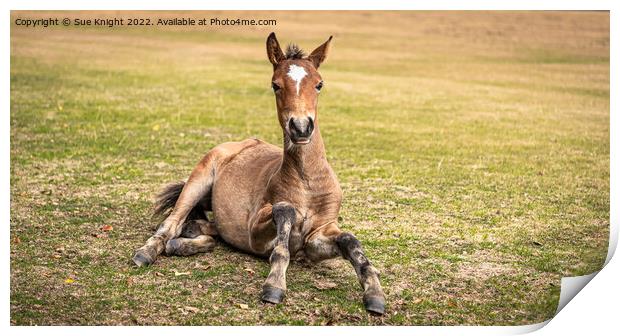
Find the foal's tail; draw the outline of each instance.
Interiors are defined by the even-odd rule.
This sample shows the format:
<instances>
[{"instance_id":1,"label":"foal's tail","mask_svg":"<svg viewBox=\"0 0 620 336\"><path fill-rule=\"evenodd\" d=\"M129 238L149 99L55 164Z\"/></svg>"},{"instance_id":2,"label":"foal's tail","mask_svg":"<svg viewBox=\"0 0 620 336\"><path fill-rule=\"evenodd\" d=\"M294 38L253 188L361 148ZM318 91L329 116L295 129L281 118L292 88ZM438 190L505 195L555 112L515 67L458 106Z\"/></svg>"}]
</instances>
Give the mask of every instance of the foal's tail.
<instances>
[{"instance_id":1,"label":"foal's tail","mask_svg":"<svg viewBox=\"0 0 620 336\"><path fill-rule=\"evenodd\" d=\"M174 208L179 197L185 185L185 181L181 181L169 184L158 194L157 194L153 208L153 217L163 218L168 217ZM210 195L206 195L209 199L199 202L190 212L186 220L201 219L206 219L206 211L210 211ZM208 204L208 208L204 206Z\"/></svg>"}]
</instances>

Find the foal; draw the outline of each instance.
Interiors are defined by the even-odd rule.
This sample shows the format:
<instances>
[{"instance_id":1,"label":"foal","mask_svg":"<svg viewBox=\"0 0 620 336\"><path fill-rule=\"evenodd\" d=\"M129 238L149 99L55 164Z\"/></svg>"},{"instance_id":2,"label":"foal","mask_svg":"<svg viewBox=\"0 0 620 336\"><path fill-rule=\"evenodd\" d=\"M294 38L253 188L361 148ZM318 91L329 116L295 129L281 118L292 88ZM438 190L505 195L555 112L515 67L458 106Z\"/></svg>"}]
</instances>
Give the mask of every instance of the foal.
<instances>
[{"instance_id":1,"label":"foal","mask_svg":"<svg viewBox=\"0 0 620 336\"><path fill-rule=\"evenodd\" d=\"M318 121L317 104L323 82L317 70L327 56L332 37L307 56L294 45L290 45L284 54L273 32L267 38L267 56L273 66L272 87L275 95L278 119L283 131L283 149L256 139L220 144L209 151L195 168L187 181L168 186L159 196L155 212L168 215L154 235L135 253L133 260L138 266L151 265L162 251L169 255L188 255L211 250L215 243L214 236L219 235L224 241L245 252L269 258L271 270L263 286L261 300L276 304L283 300L286 289L286 272L291 256L301 255L313 262L341 256L349 260L353 266L364 291L363 302L369 312L383 314L385 303L384 294L378 278L379 271L368 261L356 236L338 229L337 220L342 198L342 192L335 174L327 161ZM207 221L206 211L213 211L214 222Z\"/></svg>"}]
</instances>

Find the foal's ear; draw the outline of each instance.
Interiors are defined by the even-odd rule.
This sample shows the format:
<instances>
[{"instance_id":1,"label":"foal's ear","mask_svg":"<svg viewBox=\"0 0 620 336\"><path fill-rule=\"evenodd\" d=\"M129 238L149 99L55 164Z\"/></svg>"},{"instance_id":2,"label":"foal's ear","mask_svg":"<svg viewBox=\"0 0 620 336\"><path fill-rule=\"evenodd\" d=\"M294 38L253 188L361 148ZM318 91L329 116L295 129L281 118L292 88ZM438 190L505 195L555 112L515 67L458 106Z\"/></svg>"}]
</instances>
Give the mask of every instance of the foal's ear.
<instances>
[{"instance_id":1,"label":"foal's ear","mask_svg":"<svg viewBox=\"0 0 620 336\"><path fill-rule=\"evenodd\" d=\"M273 64L274 68L280 62L286 58L282 50L276 37L273 31L268 37L266 43L267 53L269 61Z\"/></svg>"},{"instance_id":2,"label":"foal's ear","mask_svg":"<svg viewBox=\"0 0 620 336\"><path fill-rule=\"evenodd\" d=\"M330 46L331 41L333 36L330 36L328 40L320 46L315 49L308 57L308 58L314 65L316 69L318 69L321 63L326 59L329 52Z\"/></svg>"}]
</instances>

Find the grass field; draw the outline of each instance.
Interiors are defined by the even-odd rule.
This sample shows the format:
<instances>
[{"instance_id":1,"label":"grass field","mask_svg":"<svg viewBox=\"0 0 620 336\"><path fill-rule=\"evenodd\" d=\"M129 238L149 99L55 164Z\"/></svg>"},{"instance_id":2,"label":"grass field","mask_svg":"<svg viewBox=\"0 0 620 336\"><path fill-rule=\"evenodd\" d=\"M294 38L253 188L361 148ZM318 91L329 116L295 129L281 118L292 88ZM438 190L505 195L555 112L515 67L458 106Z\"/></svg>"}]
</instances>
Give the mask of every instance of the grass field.
<instances>
[{"instance_id":1,"label":"grass field","mask_svg":"<svg viewBox=\"0 0 620 336\"><path fill-rule=\"evenodd\" d=\"M11 28L11 325L170 325L334 324L339 325L508 325L536 323L552 317L558 302L561 277L586 274L598 270L606 257L609 229L609 113L609 14L605 12L320 12L220 13L216 16L278 19L276 27L142 28ZM359 236L371 261L380 269L388 303L385 317L368 316L361 302L362 293L352 267L342 259L317 265L293 262L288 271L289 294L282 306L263 305L259 300L261 285L269 270L268 263L220 244L212 254L158 259L152 267L137 269L129 259L150 235L154 224L150 219L151 198L166 183L186 178L195 164L214 144L256 136L277 145L282 142L270 85L271 67L265 56L265 38L273 29L283 44L291 40L310 50L334 34L332 53L320 70L326 84L319 103L321 128L330 161L341 182L345 196L339 225ZM217 15L213 13L12 13L12 17L70 16L179 17Z\"/></svg>"}]
</instances>

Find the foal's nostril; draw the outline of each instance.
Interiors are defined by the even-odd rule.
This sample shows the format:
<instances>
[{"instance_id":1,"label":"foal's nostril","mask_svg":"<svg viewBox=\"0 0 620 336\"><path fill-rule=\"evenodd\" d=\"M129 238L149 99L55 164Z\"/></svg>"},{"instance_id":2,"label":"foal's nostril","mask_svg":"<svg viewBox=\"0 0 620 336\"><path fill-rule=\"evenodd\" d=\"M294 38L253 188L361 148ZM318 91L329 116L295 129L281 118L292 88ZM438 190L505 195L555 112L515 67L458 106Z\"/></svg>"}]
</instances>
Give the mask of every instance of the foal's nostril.
<instances>
[{"instance_id":1,"label":"foal's nostril","mask_svg":"<svg viewBox=\"0 0 620 336\"><path fill-rule=\"evenodd\" d=\"M290 118L288 123L289 125L289 130L291 134L298 138L309 138L312 133L314 128L314 124L312 118L308 117L306 118L300 118L302 119L294 118Z\"/></svg>"},{"instance_id":2,"label":"foal's nostril","mask_svg":"<svg viewBox=\"0 0 620 336\"><path fill-rule=\"evenodd\" d=\"M290 118L289 121L289 127L290 131L295 133L296 134L301 133L302 131L298 126L294 118Z\"/></svg>"},{"instance_id":3,"label":"foal's nostril","mask_svg":"<svg viewBox=\"0 0 620 336\"><path fill-rule=\"evenodd\" d=\"M312 134L314 126L313 119L309 117L308 116L308 120L307 129L306 130L308 135L306 136L310 136Z\"/></svg>"}]
</instances>

